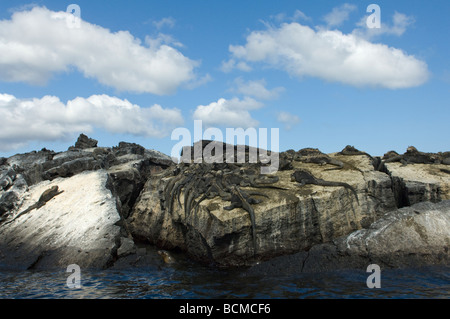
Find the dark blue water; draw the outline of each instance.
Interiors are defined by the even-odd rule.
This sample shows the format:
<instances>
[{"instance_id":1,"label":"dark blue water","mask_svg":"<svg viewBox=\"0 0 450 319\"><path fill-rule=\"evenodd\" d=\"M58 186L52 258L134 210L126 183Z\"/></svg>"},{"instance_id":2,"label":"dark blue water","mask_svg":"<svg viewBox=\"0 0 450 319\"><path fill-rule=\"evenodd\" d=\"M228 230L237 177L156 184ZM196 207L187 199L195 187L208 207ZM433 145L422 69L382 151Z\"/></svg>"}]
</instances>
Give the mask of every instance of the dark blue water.
<instances>
[{"instance_id":1,"label":"dark blue water","mask_svg":"<svg viewBox=\"0 0 450 319\"><path fill-rule=\"evenodd\" d=\"M180 267L180 265L121 270L81 271L81 288L69 289L66 283L70 274L63 271L52 272L46 271L0 272L0 298L87 298L91 299L104 298L243 298L437 298L450 299L450 267L431 267L416 269L392 270L381 270L381 288L370 289L365 285L368 274L364 271L343 271L315 274L304 274L292 276L279 276L270 278L244 275L244 271L224 271L191 264Z\"/></svg>"}]
</instances>

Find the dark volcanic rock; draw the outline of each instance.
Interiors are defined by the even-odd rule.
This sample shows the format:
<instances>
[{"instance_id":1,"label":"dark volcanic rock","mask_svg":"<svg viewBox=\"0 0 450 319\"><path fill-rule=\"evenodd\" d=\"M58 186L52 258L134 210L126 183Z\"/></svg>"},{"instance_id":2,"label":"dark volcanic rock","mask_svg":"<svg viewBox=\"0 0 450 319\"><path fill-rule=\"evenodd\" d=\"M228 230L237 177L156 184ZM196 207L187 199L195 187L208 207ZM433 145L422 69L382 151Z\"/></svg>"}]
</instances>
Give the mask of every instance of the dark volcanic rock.
<instances>
[{"instance_id":1,"label":"dark volcanic rock","mask_svg":"<svg viewBox=\"0 0 450 319\"><path fill-rule=\"evenodd\" d=\"M280 153L280 170L270 175L269 180L278 181L270 188L263 184L255 188L246 181L258 165L220 163L216 164L181 163L171 172L151 176L144 187L129 218L131 233L144 242L155 244L164 249L180 249L198 261L225 266L243 266L278 256L307 251L320 244L326 245L340 237L362 229L367 229L385 214L398 208L396 181L401 175L412 178L423 187L417 192L409 186L409 204L425 201L439 202L450 198L450 176L441 170L441 164L409 164L396 171L391 168L403 165L395 162L383 164L392 172L377 171L371 156L354 148L347 147L341 153L323 154L317 149L311 148ZM225 184L238 185L243 192L256 192L252 206L254 216L253 221L249 209L236 207L226 210L233 198L222 194ZM318 179L349 185L355 190L356 194L343 187L331 187L316 185L301 185L290 180L292 172L299 169L307 170ZM298 161L296 157L325 156L329 161L316 163L312 161ZM195 144L205 148L209 141ZM330 246L329 254L336 249ZM225 146L216 143L219 149ZM184 150L195 151L193 147ZM211 183L214 178L218 184Z\"/></svg>"},{"instance_id":2,"label":"dark volcanic rock","mask_svg":"<svg viewBox=\"0 0 450 319\"><path fill-rule=\"evenodd\" d=\"M223 266L242 266L277 256L305 250L317 244L327 242L358 229L367 227L385 213L396 208L389 176L381 172L375 171L370 159L364 155L338 157L346 164L342 170L327 170L320 165L295 161L291 163L293 169L308 169L318 178L350 184L357 190L358 202L354 194L343 187L326 187L314 185L302 185L291 181L292 170L286 165L284 170L265 176L259 175L258 164L180 164L170 172L151 176L144 187L129 218L131 232L134 237L149 243L155 244L164 249L178 248L186 252L194 259ZM227 185L239 186L242 192L257 193L253 198L254 226L249 211L238 206L227 210L233 200L232 195L228 200L222 189ZM251 179L259 180L259 185L252 185Z\"/></svg>"},{"instance_id":3,"label":"dark volcanic rock","mask_svg":"<svg viewBox=\"0 0 450 319\"><path fill-rule=\"evenodd\" d=\"M113 152L115 156L120 156L132 154L140 155L144 155L145 151L145 148L140 145L134 143L120 142L119 141L119 145L117 147L113 147Z\"/></svg>"},{"instance_id":4,"label":"dark volcanic rock","mask_svg":"<svg viewBox=\"0 0 450 319\"><path fill-rule=\"evenodd\" d=\"M0 200L0 217L5 214L5 213L14 209L15 209L16 205L16 204L19 200L19 199L16 193L11 191L8 191L1 195Z\"/></svg>"},{"instance_id":5,"label":"dark volcanic rock","mask_svg":"<svg viewBox=\"0 0 450 319\"><path fill-rule=\"evenodd\" d=\"M197 261L220 266L247 266L257 264L248 272L282 273L324 271L339 268L365 267L370 260L384 267L448 263L450 179L446 166L447 153L439 153L439 161L431 163L425 155L412 151L413 158L425 163L416 163L407 156L398 158L399 154L377 159L352 147L347 147L339 153L325 154L313 148L269 154L279 156L279 170L266 175L259 170L266 164L260 161L249 163L253 151L257 156L267 151L243 146L245 163L237 163L237 147L232 146L234 163L190 163L196 160L211 160L216 153L195 154L195 146L201 150L214 146L223 151L222 159L226 159L226 144L202 141L184 151L192 151L188 163L174 164L169 156L133 143L120 142L116 147L98 147L96 142L83 134L69 151L58 153L44 149L0 160L0 265L25 269L44 269L76 263L83 267L106 268L117 262L123 266L145 264L135 244L151 244L164 249L177 249ZM30 210L46 189L57 185L63 192L50 200L43 206ZM300 169L328 184L298 183L290 177Z\"/></svg>"},{"instance_id":6,"label":"dark volcanic rock","mask_svg":"<svg viewBox=\"0 0 450 319\"><path fill-rule=\"evenodd\" d=\"M356 231L348 235L336 239L331 242L313 246L310 250L286 256L281 256L254 266L247 271L247 275L268 275L272 276L296 274L306 272L314 272L331 271L341 269L365 269L370 264L377 264L382 268L396 268L417 267L427 265L448 265L450 261L450 201L445 201L438 203L424 202L388 213L382 218L372 224L370 228Z\"/></svg>"},{"instance_id":7,"label":"dark volcanic rock","mask_svg":"<svg viewBox=\"0 0 450 319\"><path fill-rule=\"evenodd\" d=\"M58 177L70 177L85 171L89 171L96 170L103 168L102 163L94 158L90 156L86 158L83 157L65 162L58 166L52 168L43 172L42 176L44 180L52 180Z\"/></svg>"},{"instance_id":8,"label":"dark volcanic rock","mask_svg":"<svg viewBox=\"0 0 450 319\"><path fill-rule=\"evenodd\" d=\"M97 147L98 141L87 136L83 134L80 134L75 144L74 148L79 149L84 149L93 148Z\"/></svg>"}]
</instances>

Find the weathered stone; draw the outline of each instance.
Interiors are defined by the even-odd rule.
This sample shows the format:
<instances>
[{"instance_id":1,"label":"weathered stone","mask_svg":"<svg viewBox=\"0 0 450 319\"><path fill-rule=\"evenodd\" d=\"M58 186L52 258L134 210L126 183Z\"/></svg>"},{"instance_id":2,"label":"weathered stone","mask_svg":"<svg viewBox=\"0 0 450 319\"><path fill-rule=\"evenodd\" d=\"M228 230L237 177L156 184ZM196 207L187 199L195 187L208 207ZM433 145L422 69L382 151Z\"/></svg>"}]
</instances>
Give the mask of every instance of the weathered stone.
<instances>
[{"instance_id":1,"label":"weathered stone","mask_svg":"<svg viewBox=\"0 0 450 319\"><path fill-rule=\"evenodd\" d=\"M112 263L117 251L120 238L120 227L115 225L120 219L116 206L116 201L106 186L107 174L104 170L96 172L85 172L68 179L58 178L51 182L45 181L31 187L21 206L17 211L21 211L36 202L45 189L56 185L64 192L50 200L46 205L18 218L11 223L0 224L0 268L34 269L63 268L75 263L84 268L106 268Z\"/></svg>"},{"instance_id":2,"label":"weathered stone","mask_svg":"<svg viewBox=\"0 0 450 319\"><path fill-rule=\"evenodd\" d=\"M145 151L145 148L140 145L133 143L121 142L120 141L118 146L113 148L113 151L116 157L130 154L143 155L144 155Z\"/></svg>"},{"instance_id":3,"label":"weathered stone","mask_svg":"<svg viewBox=\"0 0 450 319\"><path fill-rule=\"evenodd\" d=\"M51 151L44 149L38 152L35 151L27 153L21 154L17 154L7 159L7 165L17 173L23 173L23 175L26 180L28 185L32 185L39 182L43 180L41 175L42 171L40 168L43 164L49 161L52 161L53 157L56 153Z\"/></svg>"},{"instance_id":4,"label":"weathered stone","mask_svg":"<svg viewBox=\"0 0 450 319\"><path fill-rule=\"evenodd\" d=\"M174 176L153 175L146 184L129 219L133 236L167 249L178 248L184 250L193 258L208 263L214 263L224 266L241 266L280 255L308 249L316 244L327 242L358 229L368 226L385 212L396 208L389 176L381 172L375 171L369 158L363 155L348 157L344 156L338 157L346 163L341 171L327 171L321 166L310 163L293 162L294 168L306 168L319 178L350 183L357 191L360 204L355 201L354 195L343 187L325 187L314 185L300 186L289 179L292 171L286 170L275 173L279 180L276 185L287 190L258 188L258 192L270 198L261 203L253 205L256 221L256 237L258 256L253 256L251 224L248 213L240 208L229 211L222 209L229 205L219 197L204 199L200 204L197 212L186 217L183 193L180 197L181 206L174 198L173 211L169 212L165 209L163 192L166 186Z\"/></svg>"},{"instance_id":5,"label":"weathered stone","mask_svg":"<svg viewBox=\"0 0 450 319\"><path fill-rule=\"evenodd\" d=\"M313 148L279 153L279 171L261 177L262 163L248 164L217 163L213 164L174 164L169 156L133 143L121 142L116 148L93 147L94 142L88 141L61 153L45 150L16 155L4 160L0 168L0 267L37 268L65 267L71 263L98 268L108 267L117 262L122 265L142 265L155 258L139 251L134 244L153 244L166 250L177 248L196 260L221 266L245 266L271 259L281 268L313 271L347 267L360 267L370 260L378 260L382 265L399 266L407 264L440 263L448 259L448 242L439 240L446 236L440 226L434 230L430 225L441 218L429 207L415 206L415 211L403 218L396 208L422 202L439 202L450 199L450 175L444 162L449 157L447 152L438 154L439 163L428 161L430 154L424 154L427 164L418 164L411 160L404 163L396 162L396 153L381 159L349 147L338 153L324 154ZM65 192L22 215L17 215L34 204L42 191L54 185ZM292 172L304 170L319 180L331 182L314 185L304 185L291 181ZM246 163L255 148L244 147ZM388 235L386 230L392 230L387 238L377 237L378 233ZM204 148L207 140L196 144ZM441 219L440 223L447 226L447 219ZM193 151L190 159L199 159ZM224 143L217 146L226 152ZM416 151L410 149L408 154L417 155ZM233 146L235 162L237 148ZM307 160L307 156L320 159ZM416 252L408 248L409 242ZM428 248L431 254L423 253ZM206 159L211 160L212 153Z\"/></svg>"},{"instance_id":6,"label":"weathered stone","mask_svg":"<svg viewBox=\"0 0 450 319\"><path fill-rule=\"evenodd\" d=\"M369 264L378 264L382 269L389 268L395 268L418 267L428 265L447 265L450 261L450 200L438 203L424 202L387 213L380 219L372 224L370 228L356 231L346 236L338 238L331 242L313 246L309 251L278 257L251 267L245 274L250 275L261 275L280 276L308 272L314 272L329 271L341 269L358 269L365 270Z\"/></svg>"},{"instance_id":7,"label":"weathered stone","mask_svg":"<svg viewBox=\"0 0 450 319\"><path fill-rule=\"evenodd\" d=\"M440 170L449 167L443 164L409 164L405 166L397 162L384 164L384 170L388 173L392 180L394 193L398 207L403 207L413 205L417 203L425 201L438 202L442 200L450 199L450 175Z\"/></svg>"},{"instance_id":8,"label":"weathered stone","mask_svg":"<svg viewBox=\"0 0 450 319\"><path fill-rule=\"evenodd\" d=\"M52 180L58 177L70 177L85 171L97 170L102 168L101 164L93 158L80 158L66 162L61 165L48 170L43 173L43 178L46 180Z\"/></svg>"},{"instance_id":9,"label":"weathered stone","mask_svg":"<svg viewBox=\"0 0 450 319\"><path fill-rule=\"evenodd\" d=\"M22 197L28 188L27 184L22 174L17 174L13 171L9 170L6 175L7 177L8 185L2 191L0 188L0 216L2 216L2 220L0 222L5 219L10 212L14 210L20 205Z\"/></svg>"},{"instance_id":10,"label":"weathered stone","mask_svg":"<svg viewBox=\"0 0 450 319\"><path fill-rule=\"evenodd\" d=\"M120 242L120 246L117 251L117 257L121 258L134 253L136 252L136 247L134 241L130 238L125 237L121 237Z\"/></svg>"},{"instance_id":11,"label":"weathered stone","mask_svg":"<svg viewBox=\"0 0 450 319\"><path fill-rule=\"evenodd\" d=\"M16 204L19 200L19 199L16 193L12 191L7 191L9 192L4 192L0 197L0 216L3 216L5 213L10 211L16 208Z\"/></svg>"},{"instance_id":12,"label":"weathered stone","mask_svg":"<svg viewBox=\"0 0 450 319\"><path fill-rule=\"evenodd\" d=\"M119 201L119 209L123 217L127 218L136 201L136 200L140 193L147 177L147 175L143 175L144 169L140 170L140 166L142 162L134 162L114 166L109 169L108 173L110 177L110 184L108 186Z\"/></svg>"},{"instance_id":13,"label":"weathered stone","mask_svg":"<svg viewBox=\"0 0 450 319\"><path fill-rule=\"evenodd\" d=\"M12 185L16 175L14 171L10 169L0 173L0 191L9 189Z\"/></svg>"},{"instance_id":14,"label":"weathered stone","mask_svg":"<svg viewBox=\"0 0 450 319\"><path fill-rule=\"evenodd\" d=\"M94 139L90 138L84 134L80 134L75 144L75 148L78 149L84 149L93 148L97 147L98 141Z\"/></svg>"}]
</instances>

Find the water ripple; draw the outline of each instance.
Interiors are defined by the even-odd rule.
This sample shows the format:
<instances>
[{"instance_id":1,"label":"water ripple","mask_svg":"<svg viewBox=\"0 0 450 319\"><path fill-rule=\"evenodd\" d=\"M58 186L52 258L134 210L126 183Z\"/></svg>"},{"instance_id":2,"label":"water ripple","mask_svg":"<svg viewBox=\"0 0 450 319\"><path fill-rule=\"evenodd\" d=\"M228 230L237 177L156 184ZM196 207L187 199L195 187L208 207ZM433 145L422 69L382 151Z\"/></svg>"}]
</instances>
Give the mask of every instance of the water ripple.
<instances>
[{"instance_id":1,"label":"water ripple","mask_svg":"<svg viewBox=\"0 0 450 319\"><path fill-rule=\"evenodd\" d=\"M56 272L44 271L4 272L0 273L0 298L34 298L45 299L68 298L73 299L86 298L90 299L115 298L261 298L425 298L450 298L450 267L430 267L418 269L398 270L382 270L381 289L370 289L365 285L368 274L363 271L345 271L316 274L307 274L292 276L264 277L250 276L240 276L238 271L221 271L204 267L189 267L182 268L143 269L92 271L82 272L81 288L71 289L67 287L66 282L68 274L63 271Z\"/></svg>"}]
</instances>

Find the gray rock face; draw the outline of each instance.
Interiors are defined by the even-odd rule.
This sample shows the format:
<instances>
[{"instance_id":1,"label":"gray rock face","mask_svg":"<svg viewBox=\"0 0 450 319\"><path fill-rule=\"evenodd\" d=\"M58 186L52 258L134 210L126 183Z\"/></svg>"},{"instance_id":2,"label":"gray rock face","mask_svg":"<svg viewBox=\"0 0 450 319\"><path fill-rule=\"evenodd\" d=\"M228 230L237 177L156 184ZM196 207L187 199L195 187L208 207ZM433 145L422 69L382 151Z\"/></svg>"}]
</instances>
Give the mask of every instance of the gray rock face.
<instances>
[{"instance_id":1,"label":"gray rock face","mask_svg":"<svg viewBox=\"0 0 450 319\"><path fill-rule=\"evenodd\" d=\"M366 229L387 213L398 209L399 195L395 186L396 181L401 175L402 171L393 171L389 174L376 170L373 157L361 152L350 155L336 153L327 155L331 160L322 165L305 161L292 161L274 175L280 180L275 185L283 189L255 189L241 183L240 188L247 192L256 191L261 193L259 204L252 205L254 210L256 227L252 226L250 215L245 209L237 208L230 211L224 210L231 203L220 196L203 197L202 180L198 180L198 187L202 190L199 195L191 190L186 193L189 183L184 185L180 177L183 168L174 174L152 175L145 185L129 218L130 230L134 237L165 249L180 248L196 260L221 266L246 266L278 256L307 251L318 245L330 243L337 238L347 235L357 230ZM411 170L410 177L415 176L416 181L427 175L426 186L429 190L428 195L417 197L413 188L406 192L411 199L409 203L425 201L440 201L450 197L450 176L439 170L441 164L409 164L406 169ZM359 205L353 193L344 187L328 187L317 185L301 185L291 182L290 176L295 169L305 169L320 179L348 184L356 190ZM212 175L216 175L227 170L226 164L219 164L216 168L210 167ZM256 255L252 243L252 228L256 228ZM172 197L164 196L166 189L171 187L176 190ZM292 152L286 156L282 152L280 158L292 159L297 152ZM387 163L387 168L395 167L401 163ZM342 163L338 168L331 162ZM167 200L171 200L174 204L167 206Z\"/></svg>"},{"instance_id":2,"label":"gray rock face","mask_svg":"<svg viewBox=\"0 0 450 319\"><path fill-rule=\"evenodd\" d=\"M169 157L157 151L146 150L137 144L122 143L116 148L91 147L98 142L81 136L76 146L65 152L57 153L44 149L40 151L16 155L5 160L0 167L0 268L46 268L67 266L71 261L85 267L104 268L110 266L117 257L119 246L121 254L130 251L130 243L120 246L120 237L129 237L129 231L125 220L134 204L145 182L150 175L160 171L173 163ZM56 185L64 191L46 204L14 219L37 201L43 188ZM86 216L80 216L80 210L85 212Z\"/></svg>"},{"instance_id":3,"label":"gray rock face","mask_svg":"<svg viewBox=\"0 0 450 319\"><path fill-rule=\"evenodd\" d=\"M7 212L12 210L16 207L16 203L19 199L16 193L11 191L7 191L9 192L4 192L0 198L0 217L4 215Z\"/></svg>"},{"instance_id":4,"label":"gray rock face","mask_svg":"<svg viewBox=\"0 0 450 319\"><path fill-rule=\"evenodd\" d=\"M83 134L80 134L75 144L75 148L78 149L85 149L97 147L97 145L98 141L94 139L90 138Z\"/></svg>"},{"instance_id":5,"label":"gray rock face","mask_svg":"<svg viewBox=\"0 0 450 319\"><path fill-rule=\"evenodd\" d=\"M429 265L448 265L450 261L450 200L437 203L424 202L390 212L386 214L367 229L362 229L336 239L331 242L314 246L309 251L278 257L254 266L248 270L247 274L285 275L306 272L316 272L340 269L364 269L370 264L378 264L382 269L389 268L402 268Z\"/></svg>"},{"instance_id":6,"label":"gray rock face","mask_svg":"<svg viewBox=\"0 0 450 319\"><path fill-rule=\"evenodd\" d=\"M43 182L30 187L21 206L20 210L30 206L36 202L43 191L53 186L57 186L64 192L53 198L40 208L21 216L9 224L0 224L0 268L31 269L63 268L75 263L84 268L105 268L112 264L115 255L120 241L120 227L115 225L120 219L115 199L106 187L108 177L105 171L96 172L85 172L67 179L59 178L52 181Z\"/></svg>"},{"instance_id":7,"label":"gray rock face","mask_svg":"<svg viewBox=\"0 0 450 319\"><path fill-rule=\"evenodd\" d=\"M171 158L163 153L152 150L147 150L140 145L122 142L115 148L96 147L97 141L91 139L82 134L79 139L78 147L70 147L68 151L58 153L44 149L38 152L33 152L15 155L7 159L5 163L1 166L0 177L0 186L9 182L3 178L3 170L11 170L13 175L21 173L26 180L26 184L30 186L45 180L51 180L60 177L70 177L85 171L92 171L100 169L108 169L116 165L123 164L132 161L138 161L145 162L147 166L158 166L165 167L173 165Z\"/></svg>"},{"instance_id":8,"label":"gray rock face","mask_svg":"<svg viewBox=\"0 0 450 319\"><path fill-rule=\"evenodd\" d=\"M276 271L276 267L289 271L316 271L366 265L368 260L378 262L386 268L405 265L448 262L450 179L445 163L404 163L377 158L349 147L339 153L325 154L316 149L291 150L279 154L281 169L269 175L260 175L261 164L203 164L183 163L175 165L168 156L133 143L120 142L116 147L98 147L97 142L81 136L76 146L59 153L47 150L16 155L0 161L0 267L43 269L76 263L83 267L105 268L117 263L124 265L142 261L137 244L150 244L169 250L177 248L201 263L223 266L253 266L252 271ZM56 185L63 191L43 205L19 215L35 204L43 190ZM311 184L301 179L302 184L291 179L294 172L302 170L324 183ZM447 153L438 153L445 159Z\"/></svg>"},{"instance_id":9,"label":"gray rock face","mask_svg":"<svg viewBox=\"0 0 450 319\"><path fill-rule=\"evenodd\" d=\"M352 185L358 192L359 206L355 199L354 194L343 187L326 187L315 185L300 186L290 181L291 170L278 171L275 176L280 180L273 185L283 189L240 187L246 191L257 191L269 199L263 199L261 203L253 205L255 216L257 253L255 257L252 242L251 222L248 213L240 207L229 211L223 209L230 204L218 196L202 200L195 212L185 213L186 195L181 191L180 202L173 198L173 210L168 212L163 193L169 183L179 175L172 176L154 175L148 180L129 219L132 236L167 249L178 247L197 260L222 266L242 266L280 255L306 250L317 244L327 242L358 229L368 226L386 212L396 208L389 176L381 172L375 171L367 156L355 156L348 158L341 156L349 168L339 171L327 171L321 166L312 163L292 162L293 168L307 168L317 177L327 180L345 182ZM202 196L198 193L197 200Z\"/></svg>"},{"instance_id":10,"label":"gray rock face","mask_svg":"<svg viewBox=\"0 0 450 319\"><path fill-rule=\"evenodd\" d=\"M27 184L22 174L18 173L13 169L6 165L2 165L4 166L0 166L0 222L5 219L4 216L7 213L17 208L20 203L20 198L25 192L28 188Z\"/></svg>"},{"instance_id":11,"label":"gray rock face","mask_svg":"<svg viewBox=\"0 0 450 319\"><path fill-rule=\"evenodd\" d=\"M118 248L117 255L119 258L124 257L128 255L132 254L136 252L136 247L134 242L133 239L124 237L121 238L120 247Z\"/></svg>"},{"instance_id":12,"label":"gray rock face","mask_svg":"<svg viewBox=\"0 0 450 319\"><path fill-rule=\"evenodd\" d=\"M398 207L403 207L413 205L417 203L426 201L437 202L444 200L450 199L450 175L443 172L448 166L444 164L410 164L405 166L400 163L385 163L385 171L392 177L393 189L396 201Z\"/></svg>"},{"instance_id":13,"label":"gray rock face","mask_svg":"<svg viewBox=\"0 0 450 319\"><path fill-rule=\"evenodd\" d=\"M394 212L386 214L383 218L372 224L369 229L360 230L351 234L346 238L336 242L339 251L349 255L365 256L377 264L398 267L410 262L414 263L418 259L422 264L424 260L431 263L448 263L450 240L450 200L437 203L424 202L400 209Z\"/></svg>"}]
</instances>

